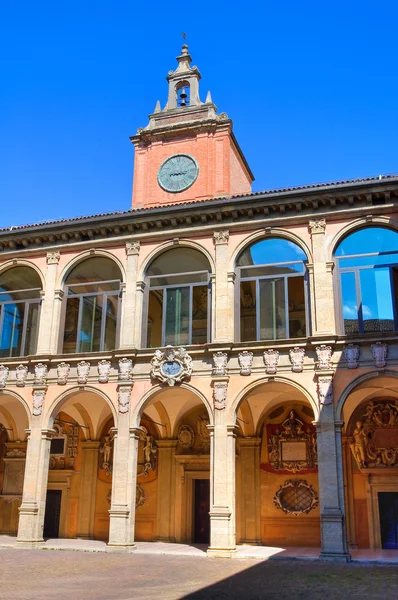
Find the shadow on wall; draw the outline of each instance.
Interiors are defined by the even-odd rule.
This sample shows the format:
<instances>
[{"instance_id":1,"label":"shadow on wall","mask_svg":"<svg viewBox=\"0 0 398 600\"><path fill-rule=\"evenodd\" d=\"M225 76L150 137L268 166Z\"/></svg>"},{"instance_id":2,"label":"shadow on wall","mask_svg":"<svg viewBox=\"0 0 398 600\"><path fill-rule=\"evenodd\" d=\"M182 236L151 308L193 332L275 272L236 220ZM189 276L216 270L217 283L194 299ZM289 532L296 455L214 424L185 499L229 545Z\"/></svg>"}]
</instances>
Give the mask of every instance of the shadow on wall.
<instances>
[{"instance_id":1,"label":"shadow on wall","mask_svg":"<svg viewBox=\"0 0 398 600\"><path fill-rule=\"evenodd\" d=\"M396 568L385 566L379 567L367 565L341 564L317 561L289 561L278 559L258 563L246 569L247 561L242 561L241 571L187 595L180 597L180 600L264 600L272 599L288 600L330 600L351 598L365 600L375 600L382 597L389 600L395 598L398 581L398 572ZM218 572L218 577L236 567L237 560L227 561L220 559L208 559L217 563L217 569L210 568L209 572Z\"/></svg>"}]
</instances>

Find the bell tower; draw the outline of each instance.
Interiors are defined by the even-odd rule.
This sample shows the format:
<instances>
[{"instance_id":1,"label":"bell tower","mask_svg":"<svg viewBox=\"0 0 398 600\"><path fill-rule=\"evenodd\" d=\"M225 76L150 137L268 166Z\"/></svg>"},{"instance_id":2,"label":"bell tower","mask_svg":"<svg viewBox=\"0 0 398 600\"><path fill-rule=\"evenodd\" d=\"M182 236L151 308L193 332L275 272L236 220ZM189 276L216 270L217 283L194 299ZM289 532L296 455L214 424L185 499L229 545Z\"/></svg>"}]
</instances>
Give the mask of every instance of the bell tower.
<instances>
[{"instance_id":1,"label":"bell tower","mask_svg":"<svg viewBox=\"0 0 398 600\"><path fill-rule=\"evenodd\" d=\"M167 77L168 85L168 98L165 107L161 109L159 100L153 113L149 115L149 124L144 128L138 129L137 134L130 138L135 148L135 155L132 208L156 206L221 197L227 198L239 194L250 193L253 175L232 131L232 122L225 113L217 113L217 109L208 91L205 102L201 102L199 92L200 72L196 66L191 66L192 60L187 47L184 43L181 53L177 58L178 65L175 71L170 71Z\"/></svg>"}]
</instances>

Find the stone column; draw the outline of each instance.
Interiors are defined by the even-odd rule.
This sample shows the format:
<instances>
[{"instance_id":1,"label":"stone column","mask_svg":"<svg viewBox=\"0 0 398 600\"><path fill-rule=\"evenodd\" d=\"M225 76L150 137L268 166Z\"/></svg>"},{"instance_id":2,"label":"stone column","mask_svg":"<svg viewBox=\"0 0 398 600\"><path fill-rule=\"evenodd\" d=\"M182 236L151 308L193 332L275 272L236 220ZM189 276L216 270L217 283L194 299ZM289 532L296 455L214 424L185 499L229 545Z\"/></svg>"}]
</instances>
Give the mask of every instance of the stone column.
<instances>
[{"instance_id":1,"label":"stone column","mask_svg":"<svg viewBox=\"0 0 398 600\"><path fill-rule=\"evenodd\" d=\"M241 494L240 501L241 523L241 542L254 545L261 545L260 520L260 452L261 438L239 438L239 457L241 465Z\"/></svg>"},{"instance_id":2,"label":"stone column","mask_svg":"<svg viewBox=\"0 0 398 600\"><path fill-rule=\"evenodd\" d=\"M326 237L325 235L326 223L325 219L310 220L309 225L311 235L313 259L313 264L309 266L313 288L311 295L313 302L312 312L313 316L312 323L312 335L321 335L334 334L336 329L335 322L334 296L332 270L333 270L333 263L326 262Z\"/></svg>"},{"instance_id":3,"label":"stone column","mask_svg":"<svg viewBox=\"0 0 398 600\"><path fill-rule=\"evenodd\" d=\"M54 345L53 325L58 332L58 323L54 317L55 294L55 290L57 273L57 269L60 257L60 252L48 252L46 256L47 264L47 268L45 280L45 287L44 294L41 306L39 328L37 348L37 354L45 354L56 353L58 349Z\"/></svg>"},{"instance_id":4,"label":"stone column","mask_svg":"<svg viewBox=\"0 0 398 600\"><path fill-rule=\"evenodd\" d=\"M157 517L157 530L156 539L160 542L175 542L175 516L176 474L175 451L178 441L174 439L157 440L158 452Z\"/></svg>"},{"instance_id":5,"label":"stone column","mask_svg":"<svg viewBox=\"0 0 398 600\"><path fill-rule=\"evenodd\" d=\"M43 532L50 453L50 442L55 430L42 429L41 408L39 413L32 417L31 428L28 432L28 439L22 501L19 511L19 523L17 541L19 546L34 548L43 541ZM45 396L40 389L41 400L36 400L38 406Z\"/></svg>"},{"instance_id":6,"label":"stone column","mask_svg":"<svg viewBox=\"0 0 398 600\"><path fill-rule=\"evenodd\" d=\"M146 340L147 316L147 311L145 311L146 319L144 313L144 297L145 289L146 285L144 281L136 281L136 290L135 321L135 335L134 348L142 348L144 345L143 341L144 335ZM142 332L144 327L144 333ZM147 340L146 343L147 346Z\"/></svg>"},{"instance_id":7,"label":"stone column","mask_svg":"<svg viewBox=\"0 0 398 600\"><path fill-rule=\"evenodd\" d=\"M79 505L78 528L77 538L94 539L94 523L97 479L98 461L98 457L100 441L85 441L81 443L82 453L82 465L80 475L81 479Z\"/></svg>"},{"instance_id":8,"label":"stone column","mask_svg":"<svg viewBox=\"0 0 398 600\"><path fill-rule=\"evenodd\" d=\"M136 316L135 312L136 306L136 286L137 278L138 258L140 246L140 241L131 241L126 243L126 282L123 290L120 333L120 349L135 347L136 342L135 335L135 328Z\"/></svg>"},{"instance_id":9,"label":"stone column","mask_svg":"<svg viewBox=\"0 0 398 600\"><path fill-rule=\"evenodd\" d=\"M227 424L226 410L227 378L223 381L218 377L214 387L214 401L215 405L214 418L214 426L209 426L210 434L210 535L210 546L207 552L210 557L232 557L236 551L235 494L235 473L236 461L235 450L236 426ZM222 392L224 382L224 394Z\"/></svg>"},{"instance_id":10,"label":"stone column","mask_svg":"<svg viewBox=\"0 0 398 600\"><path fill-rule=\"evenodd\" d=\"M215 324L215 331L214 342L222 342L233 341L230 333L232 317L230 313L230 307L228 291L228 249L229 231L225 230L214 232L214 236L216 267L215 294L215 312L214 316Z\"/></svg>"},{"instance_id":11,"label":"stone column","mask_svg":"<svg viewBox=\"0 0 398 600\"><path fill-rule=\"evenodd\" d=\"M118 390L119 412L117 425L114 429L114 448L111 507L109 511L110 517L109 549L131 551L134 547L135 505L136 495L138 441L141 433L141 429L130 428L130 401L132 385L120 385Z\"/></svg>"},{"instance_id":12,"label":"stone column","mask_svg":"<svg viewBox=\"0 0 398 600\"><path fill-rule=\"evenodd\" d=\"M347 547L345 524L345 515L342 458L341 439L341 429L340 424L335 424L333 403L330 401L332 381L330 377L329 395L320 394L321 407L319 420L316 424L317 430L318 464L318 476L321 522L321 558L349 561L350 557ZM326 381L327 377L322 376L322 382Z\"/></svg>"},{"instance_id":13,"label":"stone column","mask_svg":"<svg viewBox=\"0 0 398 600\"><path fill-rule=\"evenodd\" d=\"M228 336L229 340L234 341L238 339L236 334L238 327L237 319L239 319L239 312L235 310L235 296L236 298L235 288L236 272L230 272L227 274L228 282L228 312L229 316L228 329Z\"/></svg>"}]
</instances>

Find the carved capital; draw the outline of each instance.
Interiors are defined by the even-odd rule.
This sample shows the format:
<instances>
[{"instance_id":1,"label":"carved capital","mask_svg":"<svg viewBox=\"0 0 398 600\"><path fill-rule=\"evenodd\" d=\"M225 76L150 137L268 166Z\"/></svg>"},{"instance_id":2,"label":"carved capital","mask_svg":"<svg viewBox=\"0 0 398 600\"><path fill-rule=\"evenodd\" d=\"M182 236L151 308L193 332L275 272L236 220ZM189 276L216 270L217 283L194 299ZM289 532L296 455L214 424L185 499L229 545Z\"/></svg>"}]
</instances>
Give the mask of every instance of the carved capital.
<instances>
[{"instance_id":1,"label":"carved capital","mask_svg":"<svg viewBox=\"0 0 398 600\"><path fill-rule=\"evenodd\" d=\"M138 241L129 241L131 242L126 242L126 255L129 256L133 255L137 255L139 254L140 246L140 242Z\"/></svg>"},{"instance_id":2,"label":"carved capital","mask_svg":"<svg viewBox=\"0 0 398 600\"><path fill-rule=\"evenodd\" d=\"M326 226L326 221L323 217L323 219L311 220L309 222L309 227L311 234L311 235L318 234L322 234L325 232Z\"/></svg>"},{"instance_id":3,"label":"carved capital","mask_svg":"<svg viewBox=\"0 0 398 600\"><path fill-rule=\"evenodd\" d=\"M222 230L214 232L213 238L214 242L215 245L224 244L228 244L229 238L229 231L227 230Z\"/></svg>"},{"instance_id":4,"label":"carved capital","mask_svg":"<svg viewBox=\"0 0 398 600\"><path fill-rule=\"evenodd\" d=\"M46 256L46 261L48 265L57 264L59 263L60 257L60 252L48 252Z\"/></svg>"}]
</instances>

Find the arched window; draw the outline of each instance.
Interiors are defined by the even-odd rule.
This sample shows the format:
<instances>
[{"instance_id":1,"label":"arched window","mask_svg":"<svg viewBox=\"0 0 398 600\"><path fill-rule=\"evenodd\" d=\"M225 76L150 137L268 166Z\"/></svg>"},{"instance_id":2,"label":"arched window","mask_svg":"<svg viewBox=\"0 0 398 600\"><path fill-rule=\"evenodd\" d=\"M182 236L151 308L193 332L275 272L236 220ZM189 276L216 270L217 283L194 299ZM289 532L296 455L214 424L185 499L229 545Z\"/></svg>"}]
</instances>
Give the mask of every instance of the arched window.
<instances>
[{"instance_id":1,"label":"arched window","mask_svg":"<svg viewBox=\"0 0 398 600\"><path fill-rule=\"evenodd\" d=\"M206 257L199 251L189 248L175 248L167 251L154 260L147 271L148 307L147 347L154 347L172 345L203 344L209 342L209 325L210 297L209 278L210 266Z\"/></svg>"},{"instance_id":2,"label":"arched window","mask_svg":"<svg viewBox=\"0 0 398 600\"><path fill-rule=\"evenodd\" d=\"M28 355L36 353L40 305L40 294L42 286L40 278L33 268L22 266L9 269L0 275L0 357L7 357Z\"/></svg>"},{"instance_id":3,"label":"arched window","mask_svg":"<svg viewBox=\"0 0 398 600\"><path fill-rule=\"evenodd\" d=\"M259 241L246 248L239 256L237 262L237 272L240 284L240 341L268 340L304 337L308 335L308 325L306 315L307 300L306 265L307 257L301 248L292 242L277 238Z\"/></svg>"},{"instance_id":4,"label":"arched window","mask_svg":"<svg viewBox=\"0 0 398 600\"><path fill-rule=\"evenodd\" d=\"M113 260L102 257L94 257L81 262L70 272L65 281L66 309L63 342L63 352L67 353L82 352L95 352L116 349L121 275L119 268Z\"/></svg>"},{"instance_id":5,"label":"arched window","mask_svg":"<svg viewBox=\"0 0 398 600\"><path fill-rule=\"evenodd\" d=\"M346 237L338 246L335 252L335 256L340 276L341 302L344 327L344 334L386 331L397 330L397 313L396 299L398 295L398 234L391 230L379 227L361 229Z\"/></svg>"}]
</instances>

